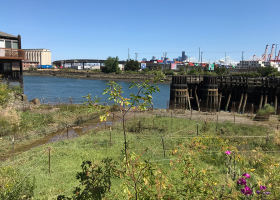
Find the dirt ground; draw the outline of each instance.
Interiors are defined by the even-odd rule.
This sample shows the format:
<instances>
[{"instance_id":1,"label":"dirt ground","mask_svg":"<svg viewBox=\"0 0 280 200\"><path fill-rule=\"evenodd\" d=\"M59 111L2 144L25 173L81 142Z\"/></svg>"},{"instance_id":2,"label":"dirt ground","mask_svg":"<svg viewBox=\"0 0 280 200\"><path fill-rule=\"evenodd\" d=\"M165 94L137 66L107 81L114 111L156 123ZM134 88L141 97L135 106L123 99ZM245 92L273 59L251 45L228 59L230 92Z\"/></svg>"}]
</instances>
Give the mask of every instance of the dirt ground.
<instances>
[{"instance_id":1,"label":"dirt ground","mask_svg":"<svg viewBox=\"0 0 280 200\"><path fill-rule=\"evenodd\" d=\"M137 112L136 111L137 115L150 116L155 115L169 117L179 118L183 118L197 120L204 121L204 120L208 121L212 121L214 122L218 121L218 123L229 122L235 123L238 124L246 124L251 125L264 126L275 130L278 129L279 121L278 115L272 115L270 116L268 121L257 121L253 120L255 115L256 114L240 114L228 112L221 111L219 112L211 112L213 113L196 111L182 110L177 109L175 110L157 109L151 110L153 109L149 109L149 110L142 112L141 111Z\"/></svg>"}]
</instances>

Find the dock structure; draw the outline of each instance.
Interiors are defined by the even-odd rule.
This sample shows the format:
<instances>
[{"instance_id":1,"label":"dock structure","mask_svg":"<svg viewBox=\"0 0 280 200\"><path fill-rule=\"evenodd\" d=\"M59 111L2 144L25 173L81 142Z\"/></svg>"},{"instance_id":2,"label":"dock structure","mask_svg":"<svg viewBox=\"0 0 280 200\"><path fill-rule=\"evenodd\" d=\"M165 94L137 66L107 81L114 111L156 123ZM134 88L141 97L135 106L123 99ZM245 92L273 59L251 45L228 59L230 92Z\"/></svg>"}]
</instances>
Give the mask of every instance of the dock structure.
<instances>
[{"instance_id":1,"label":"dock structure","mask_svg":"<svg viewBox=\"0 0 280 200\"><path fill-rule=\"evenodd\" d=\"M169 109L191 109L209 112L216 112L221 110L240 113L254 113L261 108L267 103L275 107L275 114L279 114L280 106L278 109L278 98L280 86L280 78L270 77L253 78L232 76L173 76L171 85L170 86L170 94Z\"/></svg>"}]
</instances>

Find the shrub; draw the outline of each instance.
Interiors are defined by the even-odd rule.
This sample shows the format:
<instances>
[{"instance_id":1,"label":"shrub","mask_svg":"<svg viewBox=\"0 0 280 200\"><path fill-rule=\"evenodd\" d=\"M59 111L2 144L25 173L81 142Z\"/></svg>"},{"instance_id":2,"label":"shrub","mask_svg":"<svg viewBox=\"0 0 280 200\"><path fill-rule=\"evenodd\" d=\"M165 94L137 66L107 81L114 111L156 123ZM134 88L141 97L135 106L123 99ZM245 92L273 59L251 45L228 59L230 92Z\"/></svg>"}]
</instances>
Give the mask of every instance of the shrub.
<instances>
[{"instance_id":1,"label":"shrub","mask_svg":"<svg viewBox=\"0 0 280 200\"><path fill-rule=\"evenodd\" d=\"M35 178L34 178L32 183L29 178L27 178L16 170L14 169L10 166L8 166L0 168L0 199L7 199L11 200L24 199L30 199L34 196L35 182Z\"/></svg>"},{"instance_id":2,"label":"shrub","mask_svg":"<svg viewBox=\"0 0 280 200\"><path fill-rule=\"evenodd\" d=\"M275 109L274 111L274 107L273 107L268 104L267 103L264 107L259 110L258 109L257 115L262 116L266 115L270 115L270 114L274 113Z\"/></svg>"},{"instance_id":3,"label":"shrub","mask_svg":"<svg viewBox=\"0 0 280 200\"><path fill-rule=\"evenodd\" d=\"M163 73L166 75L174 75L174 71L172 70L163 70Z\"/></svg>"},{"instance_id":4,"label":"shrub","mask_svg":"<svg viewBox=\"0 0 280 200\"><path fill-rule=\"evenodd\" d=\"M10 95L9 97L9 93L13 92L12 91L12 90L8 88L8 85L0 83L0 105L5 106L8 102Z\"/></svg>"}]
</instances>

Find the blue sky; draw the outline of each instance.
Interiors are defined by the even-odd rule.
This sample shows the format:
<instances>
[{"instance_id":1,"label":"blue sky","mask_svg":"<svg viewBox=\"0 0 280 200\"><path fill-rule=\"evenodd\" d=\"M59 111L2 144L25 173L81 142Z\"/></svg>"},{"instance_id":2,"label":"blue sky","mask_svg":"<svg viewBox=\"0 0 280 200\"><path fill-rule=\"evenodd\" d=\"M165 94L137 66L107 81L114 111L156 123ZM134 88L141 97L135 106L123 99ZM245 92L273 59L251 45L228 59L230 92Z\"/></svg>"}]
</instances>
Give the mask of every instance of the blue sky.
<instances>
[{"instance_id":1,"label":"blue sky","mask_svg":"<svg viewBox=\"0 0 280 200\"><path fill-rule=\"evenodd\" d=\"M45 1L25 0L1 1L1 14L0 31L22 36L22 48L46 48L52 51L52 60L84 58L93 59L105 59L109 56L119 56L120 60L126 60L128 56L128 48L130 48L130 57L134 59L138 52L138 60L144 57L150 59L154 55L159 59L166 51L169 58L178 57L183 50L188 55L197 59L200 46L204 59L213 61L224 57L225 53L235 61L241 60L243 50L245 60L255 55L260 56L264 53L265 45L269 44L269 53L272 44L279 44L277 54L280 47L280 37L279 14L280 0L192 0L163 0L159 1L151 0L142 0L138 1L130 0L82 0L78 1L70 0L49 0Z\"/></svg>"}]
</instances>

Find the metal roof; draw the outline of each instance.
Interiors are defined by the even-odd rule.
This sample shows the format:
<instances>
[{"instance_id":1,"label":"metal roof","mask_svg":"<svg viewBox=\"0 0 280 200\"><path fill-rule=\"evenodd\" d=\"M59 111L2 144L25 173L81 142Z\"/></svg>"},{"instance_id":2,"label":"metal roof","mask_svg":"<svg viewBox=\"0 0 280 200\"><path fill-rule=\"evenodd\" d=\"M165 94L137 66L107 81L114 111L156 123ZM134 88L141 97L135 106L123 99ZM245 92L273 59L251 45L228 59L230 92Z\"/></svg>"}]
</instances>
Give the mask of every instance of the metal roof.
<instances>
[{"instance_id":1,"label":"metal roof","mask_svg":"<svg viewBox=\"0 0 280 200\"><path fill-rule=\"evenodd\" d=\"M18 37L4 32L0 31L0 37L3 36L1 37L5 37L17 39Z\"/></svg>"}]
</instances>

